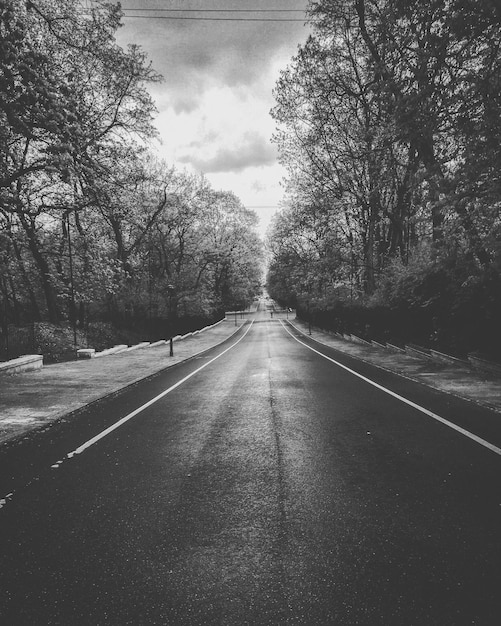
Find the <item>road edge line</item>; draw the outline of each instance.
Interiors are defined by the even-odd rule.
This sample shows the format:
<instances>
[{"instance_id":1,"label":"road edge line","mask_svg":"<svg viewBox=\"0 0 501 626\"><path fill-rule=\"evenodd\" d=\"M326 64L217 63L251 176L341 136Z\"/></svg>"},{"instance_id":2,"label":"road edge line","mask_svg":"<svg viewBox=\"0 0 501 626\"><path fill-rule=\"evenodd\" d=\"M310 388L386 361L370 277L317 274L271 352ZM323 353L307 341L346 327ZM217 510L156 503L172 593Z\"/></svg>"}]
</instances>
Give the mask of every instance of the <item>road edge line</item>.
<instances>
[{"instance_id":1,"label":"road edge line","mask_svg":"<svg viewBox=\"0 0 501 626\"><path fill-rule=\"evenodd\" d=\"M17 434L0 438L0 448L16 445L30 437L45 432L57 424L68 420L86 411L87 409L127 392L130 388L159 376L172 367L185 363L200 356L232 339L245 325L245 322L236 328L225 338L212 345L190 355L185 358L163 366L159 369L105 392L101 395L70 410L62 410L48 418L44 422Z\"/></svg>"},{"instance_id":2,"label":"road edge line","mask_svg":"<svg viewBox=\"0 0 501 626\"><path fill-rule=\"evenodd\" d=\"M501 449L488 441L455 424L433 412L413 402L368 378L326 355L305 343L293 335L287 328L281 319L280 321L282 326L287 333L297 342L317 354L367 383L411 407L439 422L488 449L501 457Z\"/></svg>"},{"instance_id":3,"label":"road edge line","mask_svg":"<svg viewBox=\"0 0 501 626\"><path fill-rule=\"evenodd\" d=\"M449 389L445 389L410 375L404 374L389 367L384 366L360 355L355 355L345 351L341 348L329 344L317 337L307 335L306 331L302 329L288 319L288 324L296 330L302 335L309 338L313 342L329 348L335 351L347 354L350 358L367 364L373 367L400 377L404 379L434 390L440 393L449 395L453 397L472 404L476 406L493 412L499 415L501 414L501 408L494 404L464 395L460 393Z\"/></svg>"},{"instance_id":4,"label":"road edge line","mask_svg":"<svg viewBox=\"0 0 501 626\"><path fill-rule=\"evenodd\" d=\"M237 341L213 358L205 363L173 385L130 413L125 416L104 430L99 433L71 452L66 455L66 458L71 458L76 455L80 454L128 421L161 399L208 366L232 349L243 340L253 326L254 321L253 319L247 329Z\"/></svg>"}]
</instances>

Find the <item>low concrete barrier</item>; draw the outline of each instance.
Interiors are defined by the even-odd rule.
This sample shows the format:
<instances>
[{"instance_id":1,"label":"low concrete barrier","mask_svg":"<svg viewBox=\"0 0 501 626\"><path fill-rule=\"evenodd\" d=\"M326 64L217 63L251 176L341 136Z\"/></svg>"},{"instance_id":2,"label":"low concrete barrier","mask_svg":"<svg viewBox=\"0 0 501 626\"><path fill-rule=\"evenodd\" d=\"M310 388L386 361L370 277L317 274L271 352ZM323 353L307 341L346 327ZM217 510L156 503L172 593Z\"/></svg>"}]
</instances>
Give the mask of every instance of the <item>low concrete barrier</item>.
<instances>
[{"instance_id":1,"label":"low concrete barrier","mask_svg":"<svg viewBox=\"0 0 501 626\"><path fill-rule=\"evenodd\" d=\"M131 351L148 347L152 346L150 342L142 342L138 344L136 344L127 348L127 351Z\"/></svg>"},{"instance_id":2,"label":"low concrete barrier","mask_svg":"<svg viewBox=\"0 0 501 626\"><path fill-rule=\"evenodd\" d=\"M125 351L131 351L139 349L156 347L170 343L170 339L163 339L152 343L148 342L143 342L129 347L128 345L124 344L119 345L97 352L93 349L89 348L78 350L77 355L78 358L97 358L119 353ZM187 338L216 326L226 320L224 318L211 325L198 330L187 333L184 335L177 335L172 338L173 342Z\"/></svg>"},{"instance_id":3,"label":"low concrete barrier","mask_svg":"<svg viewBox=\"0 0 501 626\"><path fill-rule=\"evenodd\" d=\"M388 349L394 352L402 354L405 354L406 350L403 348L393 344L389 343L386 344L387 349Z\"/></svg>"},{"instance_id":4,"label":"low concrete barrier","mask_svg":"<svg viewBox=\"0 0 501 626\"><path fill-rule=\"evenodd\" d=\"M0 364L0 374L15 374L27 371L37 370L43 368L43 355L26 355L1 363Z\"/></svg>"},{"instance_id":5,"label":"low concrete barrier","mask_svg":"<svg viewBox=\"0 0 501 626\"><path fill-rule=\"evenodd\" d=\"M150 348L158 347L159 346L164 345L169 341L165 340L161 340L154 342L150 344L149 345Z\"/></svg>"},{"instance_id":6,"label":"low concrete barrier","mask_svg":"<svg viewBox=\"0 0 501 626\"><path fill-rule=\"evenodd\" d=\"M501 376L501 365L497 363L489 361L483 358L473 354L468 354L468 360L472 367L477 370L484 373L492 374L497 376Z\"/></svg>"},{"instance_id":7,"label":"low concrete barrier","mask_svg":"<svg viewBox=\"0 0 501 626\"><path fill-rule=\"evenodd\" d=\"M225 321L226 318L224 318L211 325L204 327L203 328L198 331L201 332L202 332L208 329L213 328L218 325Z\"/></svg>"},{"instance_id":8,"label":"low concrete barrier","mask_svg":"<svg viewBox=\"0 0 501 626\"><path fill-rule=\"evenodd\" d=\"M114 354L127 350L129 346L126 344L120 344L122 345L117 345L111 348L103 350L103 351L95 353L95 358L106 356L112 354Z\"/></svg>"},{"instance_id":9,"label":"low concrete barrier","mask_svg":"<svg viewBox=\"0 0 501 626\"><path fill-rule=\"evenodd\" d=\"M352 334L351 337L352 342L362 345L366 345L369 346L371 345L370 342L362 338Z\"/></svg>"},{"instance_id":10,"label":"low concrete barrier","mask_svg":"<svg viewBox=\"0 0 501 626\"><path fill-rule=\"evenodd\" d=\"M430 352L432 359L437 362L442 363L451 364L456 366L465 367L469 367L468 361L431 349Z\"/></svg>"},{"instance_id":11,"label":"low concrete barrier","mask_svg":"<svg viewBox=\"0 0 501 626\"><path fill-rule=\"evenodd\" d=\"M94 358L96 353L95 349L87 348L83 349L81 349L77 350L77 358L80 359L85 359Z\"/></svg>"},{"instance_id":12,"label":"low concrete barrier","mask_svg":"<svg viewBox=\"0 0 501 626\"><path fill-rule=\"evenodd\" d=\"M416 358L428 360L432 360L431 354L426 349L419 346L409 345L405 345L405 352L410 356Z\"/></svg>"}]
</instances>

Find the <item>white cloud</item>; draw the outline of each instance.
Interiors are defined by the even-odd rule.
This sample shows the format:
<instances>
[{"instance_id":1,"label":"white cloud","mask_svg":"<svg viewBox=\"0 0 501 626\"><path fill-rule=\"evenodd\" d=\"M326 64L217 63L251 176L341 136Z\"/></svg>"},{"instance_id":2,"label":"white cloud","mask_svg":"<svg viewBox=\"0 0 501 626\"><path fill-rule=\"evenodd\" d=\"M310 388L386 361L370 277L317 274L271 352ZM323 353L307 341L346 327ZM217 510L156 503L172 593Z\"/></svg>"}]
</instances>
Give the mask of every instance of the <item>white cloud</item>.
<instances>
[{"instance_id":1,"label":"white cloud","mask_svg":"<svg viewBox=\"0 0 501 626\"><path fill-rule=\"evenodd\" d=\"M247 168L245 175L237 173L217 173L207 174L207 178L215 189L232 190L240 198L244 205L254 210L260 219L259 231L263 236L283 197L283 190L280 183L284 175L284 169L279 165L275 163L271 165Z\"/></svg>"},{"instance_id":2,"label":"white cloud","mask_svg":"<svg viewBox=\"0 0 501 626\"><path fill-rule=\"evenodd\" d=\"M269 164L276 160L276 148L269 143L274 124L268 114L268 103L259 93L253 94L246 89L232 89L226 86L211 89L201 96L196 109L179 113L173 107L164 107L155 122L163 141L162 151L166 159L185 164L192 164L194 168L207 172L224 171L243 171L246 167Z\"/></svg>"},{"instance_id":3,"label":"white cloud","mask_svg":"<svg viewBox=\"0 0 501 626\"><path fill-rule=\"evenodd\" d=\"M159 155L169 163L205 173L215 188L234 191L246 206L270 207L257 210L263 231L283 194L280 182L285 172L276 162L276 148L269 142L275 127L269 113L274 104L272 94L280 69L284 68L296 52L298 43L306 38L308 30L300 23L224 22L157 19L125 19L119 38L119 44L137 43L146 51L156 71L164 76L164 82L150 87L159 111L156 123L161 139ZM189 9L221 9L221 0L190 0ZM273 8L305 8L308 0L297 0L292 7L290 0L274 0ZM252 9L270 9L268 0L252 0ZM140 0L143 8L166 7L154 0ZM244 8L239 0L225 0L224 8ZM123 8L138 7L137 0L122 0ZM183 8L184 0L179 0L168 8Z\"/></svg>"},{"instance_id":4,"label":"white cloud","mask_svg":"<svg viewBox=\"0 0 501 626\"><path fill-rule=\"evenodd\" d=\"M272 145L264 138L256 135L246 134L244 140L239 142L235 145L229 146L219 146L209 158L201 158L192 152L187 154L179 159L183 163L187 163L191 165L196 169L205 173L234 172L240 172L252 167L268 165L276 161L276 151Z\"/></svg>"}]
</instances>

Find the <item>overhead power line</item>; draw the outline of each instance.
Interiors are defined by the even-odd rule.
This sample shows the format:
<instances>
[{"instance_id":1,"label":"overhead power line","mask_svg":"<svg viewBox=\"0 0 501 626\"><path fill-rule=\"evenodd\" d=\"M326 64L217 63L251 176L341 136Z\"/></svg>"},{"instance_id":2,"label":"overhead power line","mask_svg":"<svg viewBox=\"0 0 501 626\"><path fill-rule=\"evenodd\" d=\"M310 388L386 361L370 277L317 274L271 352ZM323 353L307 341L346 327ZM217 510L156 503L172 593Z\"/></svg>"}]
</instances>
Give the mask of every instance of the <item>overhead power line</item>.
<instances>
[{"instance_id":1,"label":"overhead power line","mask_svg":"<svg viewBox=\"0 0 501 626\"><path fill-rule=\"evenodd\" d=\"M196 17L183 17L159 15L130 15L124 14L123 18L146 19L155 19L178 20L214 21L223 21L246 22L299 22L304 23L305 19L283 18L242 18Z\"/></svg>"},{"instance_id":2,"label":"overhead power line","mask_svg":"<svg viewBox=\"0 0 501 626\"><path fill-rule=\"evenodd\" d=\"M174 9L162 8L122 7L123 17L129 19L153 19L176 20L207 21L257 22L299 22L304 24L306 18L301 19L292 17L273 17L269 14L291 14L300 13L305 14L304 9ZM214 16L214 14L246 14L250 17L227 17L223 15ZM210 15L168 15L173 13L182 14L212 14ZM251 17L250 14L266 14L266 17Z\"/></svg>"},{"instance_id":3,"label":"overhead power line","mask_svg":"<svg viewBox=\"0 0 501 626\"><path fill-rule=\"evenodd\" d=\"M167 13L185 13L212 14L216 13L223 14L277 14L306 13L301 9L182 9L152 8L128 7L130 8L122 8L125 18L146 19L194 20L201 21L220 21L281 22L304 22L304 19L277 17L240 17L208 16L197 15L199 16L185 15L181 16L175 15L164 15ZM142 14L131 15L130 12L138 12ZM156 15L142 15L145 13L153 13Z\"/></svg>"},{"instance_id":4,"label":"overhead power line","mask_svg":"<svg viewBox=\"0 0 501 626\"><path fill-rule=\"evenodd\" d=\"M167 12L172 13L176 12L189 13L260 13L304 13L305 11L301 9L179 9L157 8L142 8L138 7L134 8L129 7L127 8L122 7L121 11L132 11L155 12Z\"/></svg>"},{"instance_id":5,"label":"overhead power line","mask_svg":"<svg viewBox=\"0 0 501 626\"><path fill-rule=\"evenodd\" d=\"M306 18L300 19L292 17L273 17L270 15L295 14L300 13L305 15L305 9L228 9L224 8L218 9L187 9L128 7L120 7L124 18L131 19L155 19L178 20L213 21L256 22L298 22L305 23ZM216 16L213 14L247 14L249 17L227 17L223 15ZM266 15L266 17L251 17L251 15L258 14ZM83 12L89 11L89 7L82 7ZM176 13L185 15L170 15ZM196 16L185 14L195 14L200 14ZM200 15L202 14L212 14L210 15Z\"/></svg>"}]
</instances>

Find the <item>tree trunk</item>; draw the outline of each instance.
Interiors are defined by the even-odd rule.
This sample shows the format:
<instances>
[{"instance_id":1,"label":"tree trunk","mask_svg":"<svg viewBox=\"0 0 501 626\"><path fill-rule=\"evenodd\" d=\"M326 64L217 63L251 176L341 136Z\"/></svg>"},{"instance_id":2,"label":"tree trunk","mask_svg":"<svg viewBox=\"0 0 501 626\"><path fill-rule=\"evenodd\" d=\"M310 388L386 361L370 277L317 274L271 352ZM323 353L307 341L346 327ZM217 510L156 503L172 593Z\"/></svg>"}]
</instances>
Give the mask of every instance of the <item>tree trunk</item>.
<instances>
[{"instance_id":1,"label":"tree trunk","mask_svg":"<svg viewBox=\"0 0 501 626\"><path fill-rule=\"evenodd\" d=\"M372 209L370 210L367 227L363 235L364 271L364 292L368 295L372 294L375 289L374 255L375 251L375 231L376 221L374 213Z\"/></svg>"},{"instance_id":2,"label":"tree trunk","mask_svg":"<svg viewBox=\"0 0 501 626\"><path fill-rule=\"evenodd\" d=\"M466 234L470 243L471 249L473 253L477 258L481 265L485 268L489 267L491 263L490 257L484 246L477 228L473 221L473 220L467 206L467 200L459 200L455 205L455 209L460 219Z\"/></svg>"},{"instance_id":3,"label":"tree trunk","mask_svg":"<svg viewBox=\"0 0 501 626\"><path fill-rule=\"evenodd\" d=\"M12 233L9 228L8 232L16 258L19 270L21 274L31 305L33 316L36 319L40 319L40 311L38 303L29 278L26 271L20 249L15 240Z\"/></svg>"},{"instance_id":4,"label":"tree trunk","mask_svg":"<svg viewBox=\"0 0 501 626\"><path fill-rule=\"evenodd\" d=\"M28 220L24 212L20 211L18 213L20 220L28 239L28 245L40 273L41 284L46 302L48 319L53 323L58 323L60 319L59 309L57 304L56 293L50 278L50 268L47 261L41 252L38 239L34 227Z\"/></svg>"}]
</instances>

